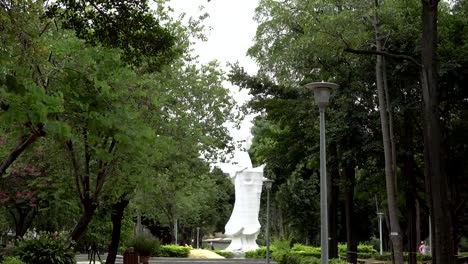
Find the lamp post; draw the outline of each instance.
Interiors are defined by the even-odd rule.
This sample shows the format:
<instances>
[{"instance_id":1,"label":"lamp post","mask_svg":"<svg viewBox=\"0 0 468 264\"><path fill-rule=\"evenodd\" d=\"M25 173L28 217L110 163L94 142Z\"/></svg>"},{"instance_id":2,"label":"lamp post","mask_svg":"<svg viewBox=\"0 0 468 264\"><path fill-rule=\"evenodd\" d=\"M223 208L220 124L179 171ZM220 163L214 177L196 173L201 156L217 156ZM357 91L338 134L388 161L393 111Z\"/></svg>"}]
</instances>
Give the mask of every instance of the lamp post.
<instances>
[{"instance_id":1,"label":"lamp post","mask_svg":"<svg viewBox=\"0 0 468 264\"><path fill-rule=\"evenodd\" d=\"M329 102L329 98L332 91L339 87L336 83L320 82L315 82L304 85L305 87L313 90L314 92L315 101L319 107L320 119L320 201L321 223L321 264L328 264L328 215L327 208L328 204L327 199L327 186L326 163L325 127L325 110Z\"/></svg>"},{"instance_id":2,"label":"lamp post","mask_svg":"<svg viewBox=\"0 0 468 264\"><path fill-rule=\"evenodd\" d=\"M382 221L383 213L381 212L376 213L378 214L379 218L379 234L380 250L380 255L384 254L383 253L383 249L382 236Z\"/></svg>"},{"instance_id":3,"label":"lamp post","mask_svg":"<svg viewBox=\"0 0 468 264\"><path fill-rule=\"evenodd\" d=\"M265 187L267 191L267 204L266 231L266 263L269 264L270 262L270 231L269 233L270 225L269 221L270 209L270 192L272 187L273 181L273 180L268 179L264 181Z\"/></svg>"}]
</instances>

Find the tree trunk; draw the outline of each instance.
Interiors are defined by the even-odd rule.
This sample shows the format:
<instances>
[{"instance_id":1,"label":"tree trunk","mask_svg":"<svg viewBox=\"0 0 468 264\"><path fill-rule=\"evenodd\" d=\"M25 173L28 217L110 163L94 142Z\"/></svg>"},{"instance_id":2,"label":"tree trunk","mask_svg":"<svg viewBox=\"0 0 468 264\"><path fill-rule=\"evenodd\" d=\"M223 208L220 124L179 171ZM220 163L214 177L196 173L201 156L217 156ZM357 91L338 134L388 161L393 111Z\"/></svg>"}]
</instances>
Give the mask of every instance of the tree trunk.
<instances>
[{"instance_id":1,"label":"tree trunk","mask_svg":"<svg viewBox=\"0 0 468 264\"><path fill-rule=\"evenodd\" d=\"M338 258L338 251L337 228L337 215L338 187L335 180L339 179L339 169L337 159L337 147L335 143L330 143L330 153L329 157L331 158L330 167L330 177L327 177L327 181L328 209L328 225L329 247L329 259Z\"/></svg>"},{"instance_id":2,"label":"tree trunk","mask_svg":"<svg viewBox=\"0 0 468 264\"><path fill-rule=\"evenodd\" d=\"M417 246L419 242L417 232L418 228L417 223L417 208L416 210L417 198L414 194L418 193L416 188L417 184L415 170L414 154L412 146L413 136L413 126L409 114L406 110L404 113L404 127L402 135L402 146L404 146L404 154L402 158L403 162L402 172L403 174L403 178L407 180L407 185L406 196L407 200L408 238L409 260L408 264L416 264L417 258L416 259Z\"/></svg>"},{"instance_id":3,"label":"tree trunk","mask_svg":"<svg viewBox=\"0 0 468 264\"><path fill-rule=\"evenodd\" d=\"M377 55L376 68L376 81L379 103L379 109L381 122L384 151L385 165L386 185L388 206L390 222L390 236L392 243L392 247L394 255L394 262L398 264L403 264L403 247L401 229L399 223L398 216L399 214L397 204L397 198L395 182L396 175L393 169L392 154L390 139L391 135L390 135L386 103L384 85L385 80L384 79L383 71L386 71L383 67L383 58L381 55ZM379 52L383 50L382 41L380 35L380 23L377 11L376 9L374 16L374 24L376 43L376 50ZM378 0L375 0L375 5L378 10L379 4Z\"/></svg>"},{"instance_id":4,"label":"tree trunk","mask_svg":"<svg viewBox=\"0 0 468 264\"><path fill-rule=\"evenodd\" d=\"M95 213L95 211L97 207L97 205L90 200L86 200L84 207L84 210L80 219L76 225L75 226L71 234L71 238L73 241L77 241L83 234L86 230L87 227L91 221Z\"/></svg>"},{"instance_id":5,"label":"tree trunk","mask_svg":"<svg viewBox=\"0 0 468 264\"><path fill-rule=\"evenodd\" d=\"M432 264L452 264L456 263L455 252L453 245L454 237L452 227L452 219L450 207L450 193L444 169L443 161L441 153L441 129L438 105L437 80L437 38L438 0L422 0L422 24L423 28L422 37L422 50L421 57L423 66L421 70L422 80L423 108L424 122L425 120L424 133L425 171L427 197L430 210L430 217L432 224L432 239L431 243L433 260Z\"/></svg>"},{"instance_id":6,"label":"tree trunk","mask_svg":"<svg viewBox=\"0 0 468 264\"><path fill-rule=\"evenodd\" d=\"M114 264L115 262L119 244L120 240L122 221L124 214L125 209L129 203L129 199L123 198L126 196L121 196L120 200L116 203L112 205L111 221L113 226L112 233L112 237L111 242L108 248L108 254L105 263L110 264Z\"/></svg>"},{"instance_id":7,"label":"tree trunk","mask_svg":"<svg viewBox=\"0 0 468 264\"><path fill-rule=\"evenodd\" d=\"M354 221L355 223L354 210L354 198L355 176L355 170L354 166L347 165L344 169L345 187L345 203L346 225L347 249L347 262L355 264L357 263L357 243L354 228L355 228Z\"/></svg>"},{"instance_id":8,"label":"tree trunk","mask_svg":"<svg viewBox=\"0 0 468 264\"><path fill-rule=\"evenodd\" d=\"M395 189L396 194L398 191L397 186L398 188L398 180L396 174L397 169L396 158L397 154L396 153L396 146L394 130L393 112L393 108L391 104L388 82L387 81L387 75L385 59L386 58L382 57L382 66L383 72L382 70L383 85L385 94L386 104L386 109L388 117L389 131L389 135L391 154L391 160L392 174L394 175L395 183Z\"/></svg>"}]
</instances>

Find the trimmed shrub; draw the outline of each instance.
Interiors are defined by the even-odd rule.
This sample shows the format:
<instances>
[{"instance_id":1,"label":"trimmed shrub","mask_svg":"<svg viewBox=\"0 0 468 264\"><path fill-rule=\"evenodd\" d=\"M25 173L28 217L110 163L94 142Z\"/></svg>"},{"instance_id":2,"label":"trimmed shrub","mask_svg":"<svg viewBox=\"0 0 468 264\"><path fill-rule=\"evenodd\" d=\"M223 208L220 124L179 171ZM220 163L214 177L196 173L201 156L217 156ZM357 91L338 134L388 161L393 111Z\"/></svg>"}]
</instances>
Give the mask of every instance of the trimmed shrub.
<instances>
[{"instance_id":1,"label":"trimmed shrub","mask_svg":"<svg viewBox=\"0 0 468 264\"><path fill-rule=\"evenodd\" d=\"M362 253L375 254L377 253L377 249L376 251L375 249L372 245L362 244L364 243L359 243L358 246L358 253Z\"/></svg>"},{"instance_id":2,"label":"trimmed shrub","mask_svg":"<svg viewBox=\"0 0 468 264\"><path fill-rule=\"evenodd\" d=\"M391 261L392 257L392 254L388 252L383 252L383 254L382 255L378 254L376 254L372 257L377 260L387 261Z\"/></svg>"},{"instance_id":3,"label":"trimmed shrub","mask_svg":"<svg viewBox=\"0 0 468 264\"><path fill-rule=\"evenodd\" d=\"M251 251L247 251L245 254L245 258L263 259L267 258L266 257L266 248L264 245L256 250ZM270 250L270 254L272 251L273 250Z\"/></svg>"},{"instance_id":4,"label":"trimmed shrub","mask_svg":"<svg viewBox=\"0 0 468 264\"><path fill-rule=\"evenodd\" d=\"M374 258L372 257L376 254L368 253L362 253L358 252L357 257L361 259L367 259Z\"/></svg>"},{"instance_id":5,"label":"trimmed shrub","mask_svg":"<svg viewBox=\"0 0 468 264\"><path fill-rule=\"evenodd\" d=\"M211 250L215 253L226 258L232 258L236 255L232 252L223 250L214 249L216 250Z\"/></svg>"},{"instance_id":6,"label":"trimmed shrub","mask_svg":"<svg viewBox=\"0 0 468 264\"><path fill-rule=\"evenodd\" d=\"M142 234L143 235L137 235L132 238L127 244L127 247L133 247L136 252L141 256L155 256L159 249L160 245L159 239L155 237L150 235L146 235Z\"/></svg>"},{"instance_id":7,"label":"trimmed shrub","mask_svg":"<svg viewBox=\"0 0 468 264\"><path fill-rule=\"evenodd\" d=\"M190 247L174 245L161 245L160 248L158 256L163 257L177 257L181 258L188 257L190 253L191 248Z\"/></svg>"},{"instance_id":8,"label":"trimmed shrub","mask_svg":"<svg viewBox=\"0 0 468 264\"><path fill-rule=\"evenodd\" d=\"M418 261L431 261L432 259L432 255L426 254L417 254L416 257Z\"/></svg>"},{"instance_id":9,"label":"trimmed shrub","mask_svg":"<svg viewBox=\"0 0 468 264\"><path fill-rule=\"evenodd\" d=\"M283 260L280 262L278 263L281 264L320 264L320 258L318 258L311 256L306 256L296 253L292 252L289 254L284 256Z\"/></svg>"},{"instance_id":10,"label":"trimmed shrub","mask_svg":"<svg viewBox=\"0 0 468 264\"><path fill-rule=\"evenodd\" d=\"M321 249L322 248L318 247L307 246L297 243L295 244L294 244L291 250L292 253L302 256L307 256L316 258L320 258L321 256Z\"/></svg>"},{"instance_id":11,"label":"trimmed shrub","mask_svg":"<svg viewBox=\"0 0 468 264\"><path fill-rule=\"evenodd\" d=\"M377 260L390 261L392 260L392 253L389 252L385 252L381 255L379 254L375 254L371 257ZM422 262L430 261L432 260L432 256L428 254L416 254L417 261ZM404 253L403 258L404 256L404 261L408 261L409 258L409 254L408 253Z\"/></svg>"},{"instance_id":12,"label":"trimmed shrub","mask_svg":"<svg viewBox=\"0 0 468 264\"><path fill-rule=\"evenodd\" d=\"M56 239L54 235L40 234L38 238L28 240L24 240L20 242L15 255L18 255L23 262L30 264L41 264L45 263L54 264L76 264L75 255L70 247L67 247L62 239Z\"/></svg>"},{"instance_id":13,"label":"trimmed shrub","mask_svg":"<svg viewBox=\"0 0 468 264\"><path fill-rule=\"evenodd\" d=\"M361 243L359 243L357 247L358 254L358 258L371 258L374 254L378 253L374 248L372 245L365 244ZM347 252L347 244L343 243L339 243L341 244L338 244L338 251L339 255L344 256L346 256Z\"/></svg>"},{"instance_id":14,"label":"trimmed shrub","mask_svg":"<svg viewBox=\"0 0 468 264\"><path fill-rule=\"evenodd\" d=\"M119 255L123 255L127 249L127 246L119 246L117 251Z\"/></svg>"},{"instance_id":15,"label":"trimmed shrub","mask_svg":"<svg viewBox=\"0 0 468 264\"><path fill-rule=\"evenodd\" d=\"M345 260L339 259L330 259L329 262L329 264L347 264L349 263Z\"/></svg>"}]
</instances>

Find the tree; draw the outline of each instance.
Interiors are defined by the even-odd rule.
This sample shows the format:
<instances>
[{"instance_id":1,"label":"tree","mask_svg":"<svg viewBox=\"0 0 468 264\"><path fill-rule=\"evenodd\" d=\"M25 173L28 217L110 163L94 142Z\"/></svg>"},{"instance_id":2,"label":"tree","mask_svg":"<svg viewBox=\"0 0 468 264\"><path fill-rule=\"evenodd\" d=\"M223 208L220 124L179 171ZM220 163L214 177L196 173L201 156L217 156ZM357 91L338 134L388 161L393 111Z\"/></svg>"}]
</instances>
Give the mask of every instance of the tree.
<instances>
[{"instance_id":1,"label":"tree","mask_svg":"<svg viewBox=\"0 0 468 264\"><path fill-rule=\"evenodd\" d=\"M0 206L6 208L11 215L13 219L15 227L15 234L17 238L22 238L32 223L40 208L48 207L49 195L51 191L51 185L45 173L44 153L39 151L27 160L23 159L25 163L17 163L6 178L7 184L3 184L0 194Z\"/></svg>"},{"instance_id":2,"label":"tree","mask_svg":"<svg viewBox=\"0 0 468 264\"><path fill-rule=\"evenodd\" d=\"M433 251L434 263L445 263L450 264L455 262L454 234L452 228L453 219L450 210L449 194L450 192L445 171L445 165L441 154L442 150L442 135L439 110L438 65L437 49L438 37L438 8L439 0L422 0L422 43L421 58L422 66L421 70L422 80L422 88L424 124L425 173L426 179L426 186L429 206L431 214L433 239L431 240Z\"/></svg>"},{"instance_id":3,"label":"tree","mask_svg":"<svg viewBox=\"0 0 468 264\"><path fill-rule=\"evenodd\" d=\"M176 39L174 35L165 27L160 24L160 20L151 10L148 0L122 0L109 2L102 0L81 1L65 0L58 0L47 7L47 15L51 18L58 18L62 23L63 28L73 30L78 38L86 40L86 42L94 46L101 45L108 48L117 48L121 50L123 61L131 65L139 67L144 65L145 71L154 71L158 69L163 65L170 62L179 52L174 46Z\"/></svg>"},{"instance_id":4,"label":"tree","mask_svg":"<svg viewBox=\"0 0 468 264\"><path fill-rule=\"evenodd\" d=\"M396 161L395 146L393 132L392 111L388 110L393 106L390 105L386 75L385 61L382 55L377 55L375 70L376 76L376 84L378 93L379 105L380 119L382 130L382 134L384 150L385 164L386 185L388 205L391 232L390 235L393 247L394 259L395 263L403 263L403 239L398 217L399 213L397 202L396 177ZM375 6L376 10L373 17L373 24L375 32L376 50L377 52L381 52L384 48L383 40L381 34L381 28L378 8L380 8L379 0L375 0Z\"/></svg>"},{"instance_id":5,"label":"tree","mask_svg":"<svg viewBox=\"0 0 468 264\"><path fill-rule=\"evenodd\" d=\"M44 32L48 29L49 25L40 20L43 10L42 1L26 1L1 1L0 6L0 20L4 28L1 32L1 43L3 47L0 51L0 94L1 117L3 126L3 148L9 148L8 152L2 149L2 161L0 167L0 176L5 174L7 170L25 150L48 132L57 132L58 126L49 117L62 111L63 98L60 93L47 93L47 87L52 76L56 72L57 68L46 66L49 55L46 42L42 38Z\"/></svg>"}]
</instances>

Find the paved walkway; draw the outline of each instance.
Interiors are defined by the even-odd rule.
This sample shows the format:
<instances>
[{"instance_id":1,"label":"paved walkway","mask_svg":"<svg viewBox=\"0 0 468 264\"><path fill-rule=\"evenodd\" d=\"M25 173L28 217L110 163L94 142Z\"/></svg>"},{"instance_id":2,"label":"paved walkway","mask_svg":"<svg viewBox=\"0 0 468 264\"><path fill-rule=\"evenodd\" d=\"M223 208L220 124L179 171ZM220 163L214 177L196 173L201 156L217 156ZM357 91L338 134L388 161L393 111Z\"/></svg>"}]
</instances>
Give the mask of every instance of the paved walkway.
<instances>
[{"instance_id":1,"label":"paved walkway","mask_svg":"<svg viewBox=\"0 0 468 264\"><path fill-rule=\"evenodd\" d=\"M212 264L216 263L225 264L264 264L266 260L262 259L219 259L197 258L170 258L152 257L149 263L152 264L193 264L191 263L200 264ZM82 255L77 255L77 264L89 264L90 262L85 254L80 254ZM115 264L123 264L123 256L117 255ZM103 261L105 260L105 256L100 256ZM273 261L269 261L273 264L277 264ZM101 263L96 261L95 263Z\"/></svg>"}]
</instances>

